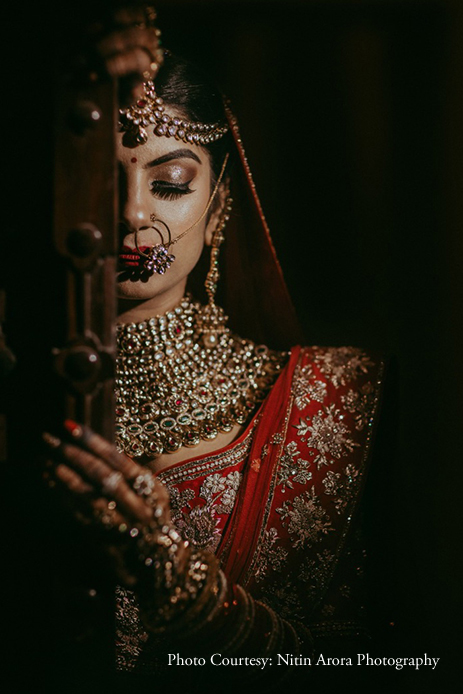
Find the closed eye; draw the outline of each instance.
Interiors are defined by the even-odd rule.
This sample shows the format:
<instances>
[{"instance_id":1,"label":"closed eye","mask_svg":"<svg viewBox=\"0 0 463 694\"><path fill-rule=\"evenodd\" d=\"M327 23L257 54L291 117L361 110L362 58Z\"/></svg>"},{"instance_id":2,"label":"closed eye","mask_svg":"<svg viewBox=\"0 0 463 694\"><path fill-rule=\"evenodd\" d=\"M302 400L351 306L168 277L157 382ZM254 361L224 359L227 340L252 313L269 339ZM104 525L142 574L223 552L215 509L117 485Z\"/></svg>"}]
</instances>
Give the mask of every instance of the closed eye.
<instances>
[{"instance_id":1,"label":"closed eye","mask_svg":"<svg viewBox=\"0 0 463 694\"><path fill-rule=\"evenodd\" d=\"M157 197L170 200L176 199L184 195L196 192L189 187L191 180L183 184L173 184L166 181L156 180L151 183L150 188L152 194Z\"/></svg>"}]
</instances>

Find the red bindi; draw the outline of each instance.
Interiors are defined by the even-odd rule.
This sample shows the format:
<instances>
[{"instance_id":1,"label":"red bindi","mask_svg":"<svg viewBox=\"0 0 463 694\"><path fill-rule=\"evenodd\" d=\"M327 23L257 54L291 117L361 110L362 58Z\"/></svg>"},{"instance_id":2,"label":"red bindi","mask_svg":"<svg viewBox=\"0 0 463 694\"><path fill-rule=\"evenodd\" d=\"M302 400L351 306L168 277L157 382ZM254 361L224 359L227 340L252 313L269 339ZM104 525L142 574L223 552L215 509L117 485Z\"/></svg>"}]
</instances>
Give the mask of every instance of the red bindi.
<instances>
[{"instance_id":1,"label":"red bindi","mask_svg":"<svg viewBox=\"0 0 463 694\"><path fill-rule=\"evenodd\" d=\"M137 158L136 157L132 157L131 160L132 163L136 163L137 162Z\"/></svg>"}]
</instances>

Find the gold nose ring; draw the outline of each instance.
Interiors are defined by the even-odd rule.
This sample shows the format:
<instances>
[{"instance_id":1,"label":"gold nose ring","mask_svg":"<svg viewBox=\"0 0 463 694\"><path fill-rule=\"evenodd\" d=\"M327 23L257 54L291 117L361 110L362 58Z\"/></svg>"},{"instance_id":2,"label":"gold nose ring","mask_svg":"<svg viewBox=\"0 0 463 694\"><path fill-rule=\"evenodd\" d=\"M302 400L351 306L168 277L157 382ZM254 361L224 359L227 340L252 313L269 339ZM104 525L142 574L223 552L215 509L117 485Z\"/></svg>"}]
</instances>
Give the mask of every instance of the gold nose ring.
<instances>
[{"instance_id":1,"label":"gold nose ring","mask_svg":"<svg viewBox=\"0 0 463 694\"><path fill-rule=\"evenodd\" d=\"M135 245L137 250L141 257L145 258L143 266L147 273L151 275L156 274L163 275L171 266L175 260L175 256L169 253L168 249L172 243L172 238L170 230L167 224L162 220L158 219L152 214L149 220L153 222L153 226L149 227L156 231L160 238L161 242L149 248L148 253L140 250L138 243L138 233L141 228L135 232ZM167 240L164 239L164 234L156 224L163 226L167 235Z\"/></svg>"}]
</instances>

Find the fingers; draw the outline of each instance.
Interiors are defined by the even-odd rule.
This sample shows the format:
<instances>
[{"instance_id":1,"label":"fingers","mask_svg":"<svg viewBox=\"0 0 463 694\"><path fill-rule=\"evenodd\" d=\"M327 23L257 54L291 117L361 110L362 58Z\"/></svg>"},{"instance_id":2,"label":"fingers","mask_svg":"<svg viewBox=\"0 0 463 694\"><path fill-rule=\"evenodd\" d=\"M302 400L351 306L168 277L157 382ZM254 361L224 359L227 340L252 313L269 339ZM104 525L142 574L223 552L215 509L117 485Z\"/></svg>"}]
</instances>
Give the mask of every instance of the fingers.
<instances>
[{"instance_id":1,"label":"fingers","mask_svg":"<svg viewBox=\"0 0 463 694\"><path fill-rule=\"evenodd\" d=\"M118 479L114 478L115 472L113 468L91 453L71 444L63 444L60 452L72 468L95 483L105 496L115 500L122 511L137 522L148 523L152 518L152 510L141 497L136 494L128 485L122 475ZM104 488L110 478L114 480L110 488Z\"/></svg>"},{"instance_id":2,"label":"fingers","mask_svg":"<svg viewBox=\"0 0 463 694\"><path fill-rule=\"evenodd\" d=\"M65 427L77 443L85 448L97 457L103 460L113 469L120 471L126 479L131 480L143 473L144 469L125 454L118 452L115 446L99 435L94 432L88 427L77 424L71 420L66 420Z\"/></svg>"},{"instance_id":3,"label":"fingers","mask_svg":"<svg viewBox=\"0 0 463 694\"><path fill-rule=\"evenodd\" d=\"M70 490L76 494L84 495L88 495L94 492L95 488L91 485L83 480L83 478L70 468L62 464L58 464L54 469L55 477L67 486Z\"/></svg>"},{"instance_id":4,"label":"fingers","mask_svg":"<svg viewBox=\"0 0 463 694\"><path fill-rule=\"evenodd\" d=\"M86 445L87 450L72 444L64 443L49 435L44 436L45 442L56 451L59 458L59 462L64 464L74 475L62 470L62 480L72 492L72 486L76 487L77 493L81 493L82 486L75 476L77 473L83 482L88 481L93 482L103 495L107 496L116 501L122 512L135 522L148 523L152 520L153 511L143 498L135 493L128 485L124 478L124 473L134 478L143 472L143 468L137 465L126 456L118 453L114 446L88 428L67 420L65 426L77 442ZM112 467L107 463L108 459L113 463ZM111 486L107 485L111 479Z\"/></svg>"},{"instance_id":5,"label":"fingers","mask_svg":"<svg viewBox=\"0 0 463 694\"><path fill-rule=\"evenodd\" d=\"M67 420L64 426L73 438L73 443L65 443L45 433L44 439L48 446L54 450L58 463L56 476L70 491L80 495L92 492L116 501L119 509L132 522L146 524L153 520L153 505L156 512L156 518L169 519L169 495L163 484L152 477L147 471L124 454L117 451L114 445L110 443L86 426Z\"/></svg>"},{"instance_id":6,"label":"fingers","mask_svg":"<svg viewBox=\"0 0 463 694\"><path fill-rule=\"evenodd\" d=\"M98 44L98 49L106 64L107 71L113 76L119 78L129 74L136 73L145 78L152 78L156 75L163 60L163 51L159 47L158 30L153 27L131 26L121 31L113 33L103 38Z\"/></svg>"},{"instance_id":7,"label":"fingers","mask_svg":"<svg viewBox=\"0 0 463 694\"><path fill-rule=\"evenodd\" d=\"M98 48L103 57L107 59L116 53L129 51L141 47L143 47L150 51L154 58L154 53L158 46L158 39L155 28L144 28L132 26L121 31L110 34L99 41Z\"/></svg>"},{"instance_id":8,"label":"fingers","mask_svg":"<svg viewBox=\"0 0 463 694\"><path fill-rule=\"evenodd\" d=\"M153 6L148 6L144 7L136 6L132 5L117 8L114 12L114 20L115 24L123 27L137 24L144 25L148 22L152 26L156 18L156 12Z\"/></svg>"},{"instance_id":9,"label":"fingers","mask_svg":"<svg viewBox=\"0 0 463 694\"><path fill-rule=\"evenodd\" d=\"M83 472L86 477L99 486L101 486L106 478L110 475L113 470L103 461L91 453L71 444L63 443L60 450L62 458L66 460L67 463L71 463L72 467L80 472Z\"/></svg>"},{"instance_id":10,"label":"fingers","mask_svg":"<svg viewBox=\"0 0 463 694\"><path fill-rule=\"evenodd\" d=\"M96 520L108 529L114 527L127 528L126 517L116 510L117 502L103 497L91 498L96 492L95 487L89 484L74 470L66 465L61 463L56 466L54 470L55 478L74 494L80 496L78 508L74 512L79 521L89 525Z\"/></svg>"},{"instance_id":11,"label":"fingers","mask_svg":"<svg viewBox=\"0 0 463 694\"><path fill-rule=\"evenodd\" d=\"M106 60L106 68L109 74L114 77L119 78L136 72L146 78L148 77L152 79L158 71L159 67L150 54L146 52L146 49L141 48L137 48L130 51L116 54Z\"/></svg>"},{"instance_id":12,"label":"fingers","mask_svg":"<svg viewBox=\"0 0 463 694\"><path fill-rule=\"evenodd\" d=\"M95 518L107 529L117 528L120 530L124 530L128 529L126 522L126 518L121 514L117 508L117 503L114 501L108 501L107 499L100 497L92 502L92 511Z\"/></svg>"}]
</instances>

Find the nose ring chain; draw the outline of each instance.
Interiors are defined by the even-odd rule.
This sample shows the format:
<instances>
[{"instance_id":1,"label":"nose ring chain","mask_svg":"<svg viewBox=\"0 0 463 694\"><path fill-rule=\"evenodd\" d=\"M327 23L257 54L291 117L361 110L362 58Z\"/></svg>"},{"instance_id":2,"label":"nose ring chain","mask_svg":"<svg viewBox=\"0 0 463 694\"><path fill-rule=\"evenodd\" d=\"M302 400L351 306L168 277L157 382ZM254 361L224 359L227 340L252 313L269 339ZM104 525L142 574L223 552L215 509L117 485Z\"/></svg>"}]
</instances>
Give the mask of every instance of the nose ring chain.
<instances>
[{"instance_id":1,"label":"nose ring chain","mask_svg":"<svg viewBox=\"0 0 463 694\"><path fill-rule=\"evenodd\" d=\"M137 250L141 257L145 258L143 264L143 268L151 275L156 274L163 275L171 266L175 260L175 256L169 253L169 247L173 244L170 230L167 224L153 215L151 215L152 227L147 227L156 231L160 238L161 242L149 248L148 254L141 250L138 243L138 229L135 233L135 245ZM165 240L163 233L156 224L163 226L167 236Z\"/></svg>"},{"instance_id":2,"label":"nose ring chain","mask_svg":"<svg viewBox=\"0 0 463 694\"><path fill-rule=\"evenodd\" d=\"M156 274L163 275L171 266L175 259L175 255L169 253L169 248L181 239L202 221L207 214L217 193L224 174L229 157L228 152L224 159L220 174L205 209L200 217L189 227L183 232L173 239L168 225L153 214L150 215L150 220L153 224L153 227L142 227L135 232L135 245L140 256L144 258L143 267L147 273L151 275ZM157 232L161 242L149 248L147 253L143 251L139 248L138 239L138 234L140 230L150 228ZM161 225L164 227L166 238L161 230L157 225Z\"/></svg>"}]
</instances>

